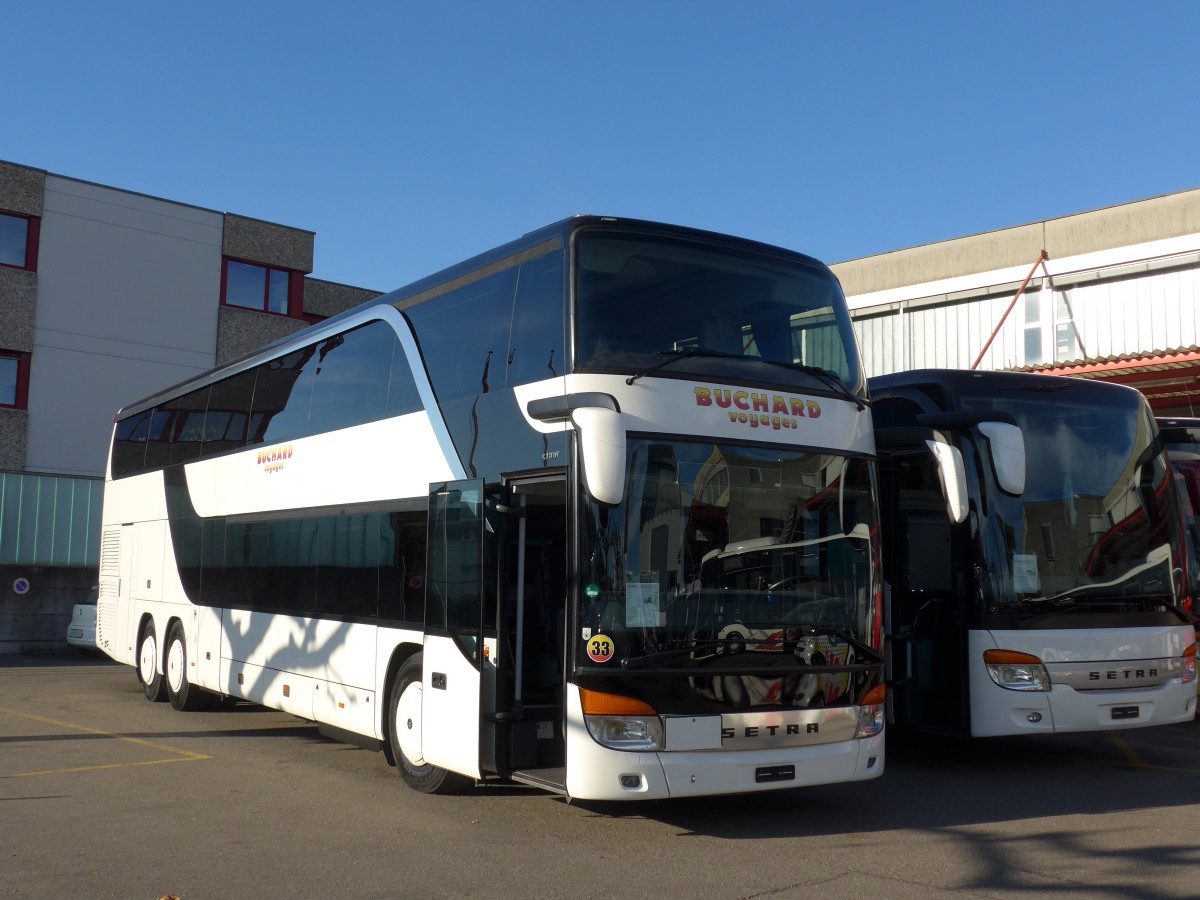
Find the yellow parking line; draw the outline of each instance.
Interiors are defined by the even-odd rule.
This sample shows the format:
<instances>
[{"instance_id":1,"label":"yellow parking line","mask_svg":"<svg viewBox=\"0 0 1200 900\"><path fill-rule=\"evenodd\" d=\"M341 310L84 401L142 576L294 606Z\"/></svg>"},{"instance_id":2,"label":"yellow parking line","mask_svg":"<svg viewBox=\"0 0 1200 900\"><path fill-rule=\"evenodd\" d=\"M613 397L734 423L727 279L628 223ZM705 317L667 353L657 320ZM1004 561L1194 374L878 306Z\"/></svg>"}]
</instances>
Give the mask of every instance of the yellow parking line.
<instances>
[{"instance_id":1,"label":"yellow parking line","mask_svg":"<svg viewBox=\"0 0 1200 900\"><path fill-rule=\"evenodd\" d=\"M1114 735L1107 735L1109 741L1124 755L1128 763L1135 768L1150 768L1149 763L1142 757L1124 740Z\"/></svg>"},{"instance_id":2,"label":"yellow parking line","mask_svg":"<svg viewBox=\"0 0 1200 900\"><path fill-rule=\"evenodd\" d=\"M141 739L34 715L7 708L0 707L0 713L41 723L94 735L113 738L136 745L174 754L172 758L126 763L109 764L61 769L7 774L0 773L0 779L109 769L124 768L171 763L213 759L210 756Z\"/></svg>"}]
</instances>

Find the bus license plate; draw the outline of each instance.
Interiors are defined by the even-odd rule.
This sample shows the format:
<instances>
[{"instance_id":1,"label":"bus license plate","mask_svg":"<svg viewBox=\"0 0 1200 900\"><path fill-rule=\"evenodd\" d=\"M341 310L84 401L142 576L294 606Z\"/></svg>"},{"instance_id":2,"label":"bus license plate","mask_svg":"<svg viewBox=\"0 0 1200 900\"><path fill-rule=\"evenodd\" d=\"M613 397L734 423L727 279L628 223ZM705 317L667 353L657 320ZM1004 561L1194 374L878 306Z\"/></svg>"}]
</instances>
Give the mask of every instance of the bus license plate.
<instances>
[{"instance_id":1,"label":"bus license plate","mask_svg":"<svg viewBox=\"0 0 1200 900\"><path fill-rule=\"evenodd\" d=\"M778 766L757 767L756 772L756 783L762 783L788 781L795 780L795 765L780 765Z\"/></svg>"},{"instance_id":2,"label":"bus license plate","mask_svg":"<svg viewBox=\"0 0 1200 900\"><path fill-rule=\"evenodd\" d=\"M1120 707L1113 707L1111 711L1111 719L1116 720L1135 719L1139 717L1139 706L1122 706Z\"/></svg>"}]
</instances>

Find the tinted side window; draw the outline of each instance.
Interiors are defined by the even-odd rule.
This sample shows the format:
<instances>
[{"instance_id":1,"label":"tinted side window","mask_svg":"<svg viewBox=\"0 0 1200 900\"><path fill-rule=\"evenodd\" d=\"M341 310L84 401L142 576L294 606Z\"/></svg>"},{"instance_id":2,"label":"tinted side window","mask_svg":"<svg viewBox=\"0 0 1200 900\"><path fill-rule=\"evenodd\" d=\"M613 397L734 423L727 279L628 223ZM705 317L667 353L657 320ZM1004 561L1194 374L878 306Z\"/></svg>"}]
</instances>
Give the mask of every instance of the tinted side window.
<instances>
[{"instance_id":1,"label":"tinted side window","mask_svg":"<svg viewBox=\"0 0 1200 900\"><path fill-rule=\"evenodd\" d=\"M248 443L277 442L302 436L307 432L311 397L317 366L316 347L306 347L259 366L254 395Z\"/></svg>"},{"instance_id":2,"label":"tinted side window","mask_svg":"<svg viewBox=\"0 0 1200 900\"><path fill-rule=\"evenodd\" d=\"M406 310L414 325L425 363L439 401L445 403L463 397L472 397L504 385L504 373L517 275L515 267Z\"/></svg>"},{"instance_id":3,"label":"tinted side window","mask_svg":"<svg viewBox=\"0 0 1200 900\"><path fill-rule=\"evenodd\" d=\"M325 516L318 519L318 569L317 574L318 612L353 617L374 617L377 613L378 583L380 551L380 514L352 514L343 516Z\"/></svg>"},{"instance_id":4,"label":"tinted side window","mask_svg":"<svg viewBox=\"0 0 1200 900\"><path fill-rule=\"evenodd\" d=\"M152 410L147 410L130 417L119 421L116 426L113 445L111 466L114 479L136 474L144 470L145 464L147 438Z\"/></svg>"},{"instance_id":5,"label":"tinted side window","mask_svg":"<svg viewBox=\"0 0 1200 900\"><path fill-rule=\"evenodd\" d=\"M146 470L160 469L170 463L170 446L175 427L178 400L172 400L153 410L148 433L145 463Z\"/></svg>"},{"instance_id":6,"label":"tinted side window","mask_svg":"<svg viewBox=\"0 0 1200 900\"><path fill-rule=\"evenodd\" d=\"M564 279L563 266L564 250L522 265L520 270L510 347L507 383L509 387L557 376L565 372L563 351L564 337Z\"/></svg>"},{"instance_id":7,"label":"tinted side window","mask_svg":"<svg viewBox=\"0 0 1200 900\"><path fill-rule=\"evenodd\" d=\"M247 424L251 413L257 371L250 370L212 385L205 422L202 455L207 456L242 447L246 441Z\"/></svg>"},{"instance_id":8,"label":"tinted side window","mask_svg":"<svg viewBox=\"0 0 1200 900\"><path fill-rule=\"evenodd\" d=\"M412 624L421 627L424 617L427 511L421 511L391 513L382 517L379 535L380 549L379 616L384 619Z\"/></svg>"},{"instance_id":9,"label":"tinted side window","mask_svg":"<svg viewBox=\"0 0 1200 900\"><path fill-rule=\"evenodd\" d=\"M317 346L317 366L307 433L324 432L380 419L387 414L389 382L396 333L387 323L377 321L320 342Z\"/></svg>"},{"instance_id":10,"label":"tinted side window","mask_svg":"<svg viewBox=\"0 0 1200 900\"><path fill-rule=\"evenodd\" d=\"M175 464L194 459L200 456L204 430L204 423L210 389L206 387L179 397L176 412L176 429L171 440L170 463Z\"/></svg>"}]
</instances>

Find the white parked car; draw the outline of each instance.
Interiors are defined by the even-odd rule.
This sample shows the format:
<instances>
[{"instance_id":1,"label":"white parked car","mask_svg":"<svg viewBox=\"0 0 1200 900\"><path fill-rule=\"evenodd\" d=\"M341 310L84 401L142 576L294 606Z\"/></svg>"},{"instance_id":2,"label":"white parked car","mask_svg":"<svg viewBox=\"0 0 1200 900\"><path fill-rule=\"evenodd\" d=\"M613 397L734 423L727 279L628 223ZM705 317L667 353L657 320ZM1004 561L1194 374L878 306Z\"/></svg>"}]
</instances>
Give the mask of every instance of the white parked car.
<instances>
[{"instance_id":1,"label":"white parked car","mask_svg":"<svg viewBox=\"0 0 1200 900\"><path fill-rule=\"evenodd\" d=\"M67 631L67 643L72 646L78 647L85 650L96 650L96 622L98 591L98 587L93 587L88 597L84 602L74 605Z\"/></svg>"}]
</instances>

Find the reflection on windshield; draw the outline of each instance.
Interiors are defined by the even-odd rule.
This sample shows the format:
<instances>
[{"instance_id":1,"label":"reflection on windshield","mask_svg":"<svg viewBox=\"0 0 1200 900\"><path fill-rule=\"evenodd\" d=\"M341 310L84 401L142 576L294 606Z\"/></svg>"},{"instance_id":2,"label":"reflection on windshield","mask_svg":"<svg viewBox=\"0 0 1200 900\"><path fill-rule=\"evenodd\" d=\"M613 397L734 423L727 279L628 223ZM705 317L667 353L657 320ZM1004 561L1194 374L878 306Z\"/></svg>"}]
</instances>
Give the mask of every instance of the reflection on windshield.
<instances>
[{"instance_id":1,"label":"reflection on windshield","mask_svg":"<svg viewBox=\"0 0 1200 900\"><path fill-rule=\"evenodd\" d=\"M671 374L708 374L727 372L745 381L747 361L805 365L838 378L852 391L862 390L852 328L840 286L827 270L798 261L703 243L648 236L597 232L581 236L578 252L576 367L586 371L612 371L636 375L664 363L663 353L679 354L676 361L669 357ZM761 377L788 377L779 371L766 370Z\"/></svg>"},{"instance_id":2,"label":"reflection on windshield","mask_svg":"<svg viewBox=\"0 0 1200 900\"><path fill-rule=\"evenodd\" d=\"M1002 403L963 403L968 410L998 406L1015 417L1023 432L1028 463L1026 492L1019 499L1005 495L989 480L982 493L987 502L981 504L985 567L983 585L989 609L993 612L1014 604L1021 609L1054 598L1120 599L1170 598L1174 593L1170 576L1172 548L1178 546L1179 506L1161 446L1156 443L1150 418L1134 392L1119 407L1108 392L1104 406L1088 404L1082 388L1065 400L1062 395L1005 397Z\"/></svg>"},{"instance_id":3,"label":"reflection on windshield","mask_svg":"<svg viewBox=\"0 0 1200 900\"><path fill-rule=\"evenodd\" d=\"M625 501L615 509L588 508L585 520L584 594L580 619L585 635L605 634L615 646L615 664L679 667L709 666L735 673L739 667L781 666L790 669L785 678L714 678L712 684L696 685L715 697L739 705L738 697L714 696L740 692L747 704L822 705L851 692L850 675L822 673L800 678L798 666L833 667L868 662L878 644L876 625L875 509L869 463L834 455L695 443L631 440Z\"/></svg>"}]
</instances>

